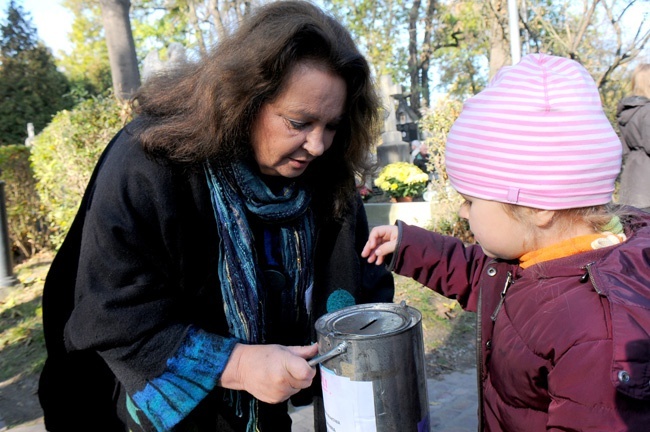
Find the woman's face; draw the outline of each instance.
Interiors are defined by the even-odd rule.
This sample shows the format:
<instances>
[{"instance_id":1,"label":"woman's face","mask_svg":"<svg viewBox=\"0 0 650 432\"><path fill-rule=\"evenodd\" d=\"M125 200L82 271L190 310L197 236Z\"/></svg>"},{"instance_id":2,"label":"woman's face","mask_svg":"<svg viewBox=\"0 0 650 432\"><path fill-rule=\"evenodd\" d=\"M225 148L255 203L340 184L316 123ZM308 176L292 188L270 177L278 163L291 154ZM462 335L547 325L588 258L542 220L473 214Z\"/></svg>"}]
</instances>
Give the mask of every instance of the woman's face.
<instances>
[{"instance_id":1,"label":"woman's face","mask_svg":"<svg viewBox=\"0 0 650 432\"><path fill-rule=\"evenodd\" d=\"M345 81L341 77L312 64L299 64L291 71L284 89L277 98L263 105L258 116L253 124L251 133L253 153L262 174L293 178L301 175L314 159L324 154L331 146L338 126L342 120L347 93Z\"/></svg>"}]
</instances>

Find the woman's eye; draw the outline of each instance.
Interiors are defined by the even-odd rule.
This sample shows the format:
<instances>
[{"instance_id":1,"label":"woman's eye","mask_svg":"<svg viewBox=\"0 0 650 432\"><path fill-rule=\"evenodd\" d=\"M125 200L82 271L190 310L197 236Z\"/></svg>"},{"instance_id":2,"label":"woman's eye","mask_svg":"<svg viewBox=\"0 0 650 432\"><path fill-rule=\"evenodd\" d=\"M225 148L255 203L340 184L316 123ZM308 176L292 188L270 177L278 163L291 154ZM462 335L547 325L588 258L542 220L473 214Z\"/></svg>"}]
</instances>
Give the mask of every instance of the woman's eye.
<instances>
[{"instance_id":1,"label":"woman's eye","mask_svg":"<svg viewBox=\"0 0 650 432\"><path fill-rule=\"evenodd\" d=\"M307 125L307 123L305 123L289 119L287 119L288 124L289 122L290 127L297 130L301 130L305 128Z\"/></svg>"}]
</instances>

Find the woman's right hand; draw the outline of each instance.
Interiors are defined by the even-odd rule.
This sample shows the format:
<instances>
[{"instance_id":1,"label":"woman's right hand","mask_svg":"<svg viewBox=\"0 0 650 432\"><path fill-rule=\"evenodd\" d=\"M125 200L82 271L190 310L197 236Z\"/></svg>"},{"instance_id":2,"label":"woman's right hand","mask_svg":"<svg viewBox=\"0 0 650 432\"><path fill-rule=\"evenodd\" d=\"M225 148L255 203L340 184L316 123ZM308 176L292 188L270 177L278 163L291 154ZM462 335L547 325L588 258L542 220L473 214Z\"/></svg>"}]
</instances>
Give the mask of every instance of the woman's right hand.
<instances>
[{"instance_id":1,"label":"woman's right hand","mask_svg":"<svg viewBox=\"0 0 650 432\"><path fill-rule=\"evenodd\" d=\"M220 385L225 388L246 391L261 401L269 403L281 403L299 391L310 386L316 374L316 369L308 365L307 360L318 354L318 345L304 346L256 345L237 344L234 349L226 366L221 376Z\"/></svg>"},{"instance_id":2,"label":"woman's right hand","mask_svg":"<svg viewBox=\"0 0 650 432\"><path fill-rule=\"evenodd\" d=\"M398 236L398 227L395 225L382 225L372 229L369 235L369 238L361 253L362 258L367 258L369 263L375 262L378 265L384 263L384 258L385 256L394 252L396 248Z\"/></svg>"}]
</instances>

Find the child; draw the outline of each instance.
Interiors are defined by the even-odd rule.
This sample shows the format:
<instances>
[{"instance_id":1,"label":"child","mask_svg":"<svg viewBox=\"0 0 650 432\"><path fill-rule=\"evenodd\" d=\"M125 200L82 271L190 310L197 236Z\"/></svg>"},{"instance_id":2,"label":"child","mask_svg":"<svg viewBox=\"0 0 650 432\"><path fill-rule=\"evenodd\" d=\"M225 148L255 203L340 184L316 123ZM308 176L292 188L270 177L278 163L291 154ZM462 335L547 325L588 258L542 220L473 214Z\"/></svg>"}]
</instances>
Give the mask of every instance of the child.
<instances>
[{"instance_id":1,"label":"child","mask_svg":"<svg viewBox=\"0 0 650 432\"><path fill-rule=\"evenodd\" d=\"M527 55L517 65L501 70L488 88L467 101L462 112L449 133L445 157L450 183L466 199L458 213L468 221L478 244L465 246L460 240L399 222L394 226L374 227L362 253L371 263L386 263L391 271L412 278L447 297L457 299L464 309L477 312L480 356L478 367L480 402L479 419L483 431L650 431L650 216L633 208L615 209L610 203L621 162L621 144L602 110L598 91L586 70L573 60L540 54Z\"/></svg>"}]
</instances>

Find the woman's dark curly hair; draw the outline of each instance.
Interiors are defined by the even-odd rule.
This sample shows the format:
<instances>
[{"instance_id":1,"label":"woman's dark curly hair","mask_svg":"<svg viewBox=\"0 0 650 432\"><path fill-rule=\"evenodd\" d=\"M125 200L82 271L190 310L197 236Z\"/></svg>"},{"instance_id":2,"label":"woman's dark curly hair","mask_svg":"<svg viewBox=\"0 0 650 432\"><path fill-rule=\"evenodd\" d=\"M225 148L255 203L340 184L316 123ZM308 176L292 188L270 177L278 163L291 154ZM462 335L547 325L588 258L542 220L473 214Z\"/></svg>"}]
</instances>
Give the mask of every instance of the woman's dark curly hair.
<instances>
[{"instance_id":1,"label":"woman's dark curly hair","mask_svg":"<svg viewBox=\"0 0 650 432\"><path fill-rule=\"evenodd\" d=\"M271 101L279 95L290 73L297 64L313 63L340 76L347 84L347 93L344 120L337 130L332 147L310 165L304 176L314 187L314 198L335 217L340 217L348 210L355 192L355 176L366 172L369 153L378 135L381 120L379 112L380 102L375 90L367 61L360 53L349 33L340 23L311 3L304 1L279 1L260 7L242 23L236 32L220 42L206 58L180 66L168 74L152 77L133 97L133 108L139 119L137 133L147 151L164 156L173 161L193 164L216 158L248 159L252 157L250 138L251 127L263 104Z\"/></svg>"}]
</instances>

